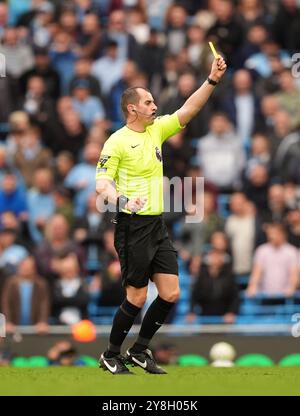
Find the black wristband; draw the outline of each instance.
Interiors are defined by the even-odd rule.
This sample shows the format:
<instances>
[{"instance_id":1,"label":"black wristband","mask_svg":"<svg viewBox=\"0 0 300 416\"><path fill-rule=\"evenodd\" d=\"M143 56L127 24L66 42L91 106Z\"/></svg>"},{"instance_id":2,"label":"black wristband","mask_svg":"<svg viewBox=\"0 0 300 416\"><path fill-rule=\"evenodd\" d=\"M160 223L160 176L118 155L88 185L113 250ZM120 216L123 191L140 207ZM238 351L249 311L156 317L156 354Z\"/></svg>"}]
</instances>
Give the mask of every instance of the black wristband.
<instances>
[{"instance_id":1,"label":"black wristband","mask_svg":"<svg viewBox=\"0 0 300 416\"><path fill-rule=\"evenodd\" d=\"M119 212L126 208L125 207L127 203L129 200L126 196L122 195L120 195L117 199L117 205L116 203L117 211L118 212Z\"/></svg>"},{"instance_id":2,"label":"black wristband","mask_svg":"<svg viewBox=\"0 0 300 416\"><path fill-rule=\"evenodd\" d=\"M207 80L208 83L214 86L215 86L219 83L216 81L215 81L208 77Z\"/></svg>"}]
</instances>

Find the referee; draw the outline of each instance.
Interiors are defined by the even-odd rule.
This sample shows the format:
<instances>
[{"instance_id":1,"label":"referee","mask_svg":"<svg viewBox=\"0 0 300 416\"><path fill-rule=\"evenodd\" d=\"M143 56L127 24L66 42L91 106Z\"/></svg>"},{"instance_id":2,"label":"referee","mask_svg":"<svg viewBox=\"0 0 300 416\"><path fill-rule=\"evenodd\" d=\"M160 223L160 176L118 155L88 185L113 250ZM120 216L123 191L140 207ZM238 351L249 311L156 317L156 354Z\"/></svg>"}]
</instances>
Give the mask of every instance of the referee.
<instances>
[{"instance_id":1,"label":"referee","mask_svg":"<svg viewBox=\"0 0 300 416\"><path fill-rule=\"evenodd\" d=\"M97 166L96 177L96 190L103 199L116 206L117 212L115 234L115 246L120 260L122 273L122 283L126 289L126 298L114 316L108 347L99 360L100 366L113 374L131 374L125 364L129 363L142 368L149 373L160 374L167 373L157 365L148 346L153 336L163 323L179 297L179 284L176 252L169 238L162 215L163 209L163 172L161 148L164 141L178 132L201 110L226 70L226 64L222 56L213 61L210 75L200 88L188 98L182 107L172 114L156 118L157 107L149 90L141 87L128 88L122 95L121 106L127 124L111 135L105 143ZM146 300L149 278L157 287L158 295L145 314L137 340L127 352L125 357L121 355L121 346L124 340Z\"/></svg>"}]
</instances>

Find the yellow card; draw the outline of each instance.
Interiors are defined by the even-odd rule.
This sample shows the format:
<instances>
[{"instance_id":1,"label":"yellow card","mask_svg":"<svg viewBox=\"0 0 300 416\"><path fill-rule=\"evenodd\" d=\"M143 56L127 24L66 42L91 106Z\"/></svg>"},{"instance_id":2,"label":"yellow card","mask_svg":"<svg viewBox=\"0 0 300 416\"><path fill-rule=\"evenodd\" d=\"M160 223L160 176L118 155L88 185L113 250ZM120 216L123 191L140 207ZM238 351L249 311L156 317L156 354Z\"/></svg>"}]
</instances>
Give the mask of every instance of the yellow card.
<instances>
[{"instance_id":1,"label":"yellow card","mask_svg":"<svg viewBox=\"0 0 300 416\"><path fill-rule=\"evenodd\" d=\"M212 42L209 42L209 45L213 54L216 60L217 59L219 58L219 55L216 50Z\"/></svg>"}]
</instances>

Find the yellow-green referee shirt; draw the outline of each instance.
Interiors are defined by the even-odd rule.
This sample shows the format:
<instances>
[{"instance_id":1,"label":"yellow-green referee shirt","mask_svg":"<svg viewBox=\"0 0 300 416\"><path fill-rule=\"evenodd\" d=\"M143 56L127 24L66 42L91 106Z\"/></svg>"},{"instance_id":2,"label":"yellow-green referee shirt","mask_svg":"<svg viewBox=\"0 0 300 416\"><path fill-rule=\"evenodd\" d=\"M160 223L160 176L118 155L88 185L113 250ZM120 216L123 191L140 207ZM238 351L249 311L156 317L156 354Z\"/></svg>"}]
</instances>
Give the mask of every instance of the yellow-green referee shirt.
<instances>
[{"instance_id":1,"label":"yellow-green referee shirt","mask_svg":"<svg viewBox=\"0 0 300 416\"><path fill-rule=\"evenodd\" d=\"M161 146L164 141L184 128L180 124L177 113L170 115L166 115L155 119L154 123L146 128L145 132L136 132L125 126L112 134L105 143L97 166L96 175L96 180L103 178L115 181L117 191L128 198L139 197L148 198L143 210L139 211L139 215L158 215L162 213L164 208L163 203L163 171Z\"/></svg>"}]
</instances>

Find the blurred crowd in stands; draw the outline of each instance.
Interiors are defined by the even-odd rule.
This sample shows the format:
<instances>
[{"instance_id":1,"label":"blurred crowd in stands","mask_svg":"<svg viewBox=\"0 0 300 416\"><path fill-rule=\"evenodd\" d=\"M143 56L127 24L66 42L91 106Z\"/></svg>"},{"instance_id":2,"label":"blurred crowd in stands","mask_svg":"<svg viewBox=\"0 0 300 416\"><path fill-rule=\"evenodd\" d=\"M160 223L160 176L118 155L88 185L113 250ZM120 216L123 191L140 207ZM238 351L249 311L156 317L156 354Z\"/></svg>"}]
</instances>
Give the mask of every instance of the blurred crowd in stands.
<instances>
[{"instance_id":1,"label":"blurred crowd in stands","mask_svg":"<svg viewBox=\"0 0 300 416\"><path fill-rule=\"evenodd\" d=\"M187 321L193 322L199 306L202 314L223 316L226 323L233 323L239 312L239 294L243 289L250 298L262 293L272 296L293 297L298 288L300 235L300 75L292 58L300 48L300 4L295 0L53 0L10 0L0 3L0 53L6 57L0 60L0 310L7 317L7 331L13 331L16 325L34 324L38 332L47 332L49 324L70 324L89 316L89 304L92 298L100 306L118 306L125 295L120 283L120 267L114 247L111 215L95 204L95 169L103 144L110 134L124 125L119 100L125 88L137 85L151 88L161 114L169 114L179 108L207 77L213 59L207 41L212 40L227 60L228 68L226 75L205 107L186 129L163 144L165 177L193 177L193 186L197 177L205 177L204 220L197 224L185 224L184 213L168 212L165 217L191 284ZM240 276L249 276L243 288L238 284Z\"/></svg>"}]
</instances>

